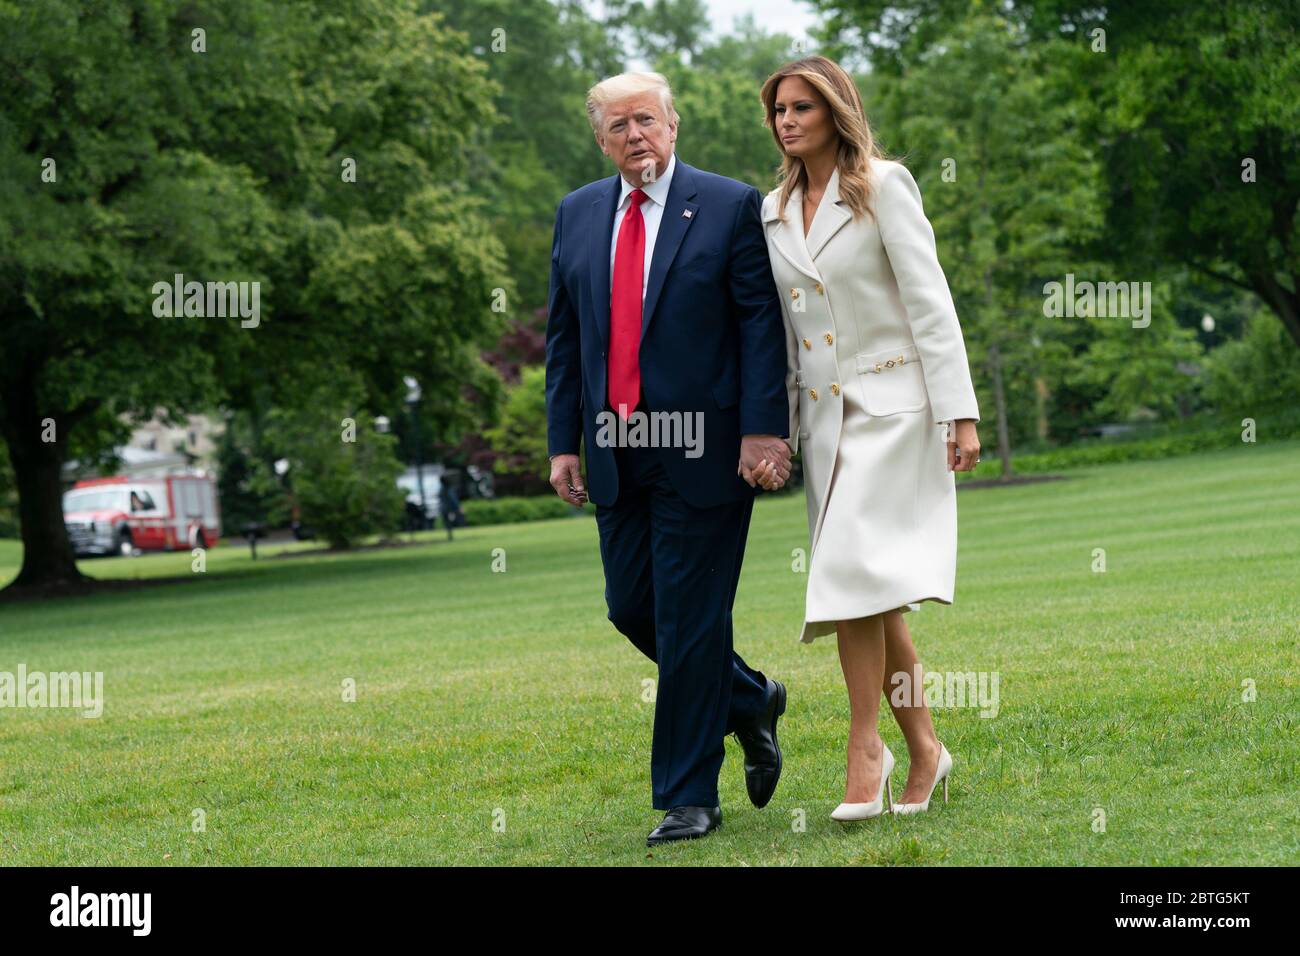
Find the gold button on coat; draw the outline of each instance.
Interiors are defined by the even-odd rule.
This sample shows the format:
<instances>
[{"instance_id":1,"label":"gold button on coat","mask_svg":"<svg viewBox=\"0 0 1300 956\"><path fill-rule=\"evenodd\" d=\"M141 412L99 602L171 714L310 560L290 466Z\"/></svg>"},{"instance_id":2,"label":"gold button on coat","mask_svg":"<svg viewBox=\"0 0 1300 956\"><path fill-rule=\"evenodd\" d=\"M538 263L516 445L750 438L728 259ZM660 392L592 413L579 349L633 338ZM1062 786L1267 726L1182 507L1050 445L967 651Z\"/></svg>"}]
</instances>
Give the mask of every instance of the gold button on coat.
<instances>
[{"instance_id":1,"label":"gold button on coat","mask_svg":"<svg viewBox=\"0 0 1300 956\"><path fill-rule=\"evenodd\" d=\"M837 383L831 383L830 387L832 394L837 395L839 394L839 387Z\"/></svg>"},{"instance_id":2,"label":"gold button on coat","mask_svg":"<svg viewBox=\"0 0 1300 956\"><path fill-rule=\"evenodd\" d=\"M809 393L810 391L810 397L814 400L818 400L818 396L816 388L810 388Z\"/></svg>"},{"instance_id":3,"label":"gold button on coat","mask_svg":"<svg viewBox=\"0 0 1300 956\"><path fill-rule=\"evenodd\" d=\"M824 294L824 289L821 282L815 283L815 288L818 294Z\"/></svg>"},{"instance_id":4,"label":"gold button on coat","mask_svg":"<svg viewBox=\"0 0 1300 956\"><path fill-rule=\"evenodd\" d=\"M811 343L809 339L803 338L802 342L806 349L811 349Z\"/></svg>"},{"instance_id":5,"label":"gold button on coat","mask_svg":"<svg viewBox=\"0 0 1300 956\"><path fill-rule=\"evenodd\" d=\"M791 288L790 292L792 299L797 299L799 296L799 292L798 288Z\"/></svg>"},{"instance_id":6,"label":"gold button on coat","mask_svg":"<svg viewBox=\"0 0 1300 956\"><path fill-rule=\"evenodd\" d=\"M833 337L831 333L826 333L824 336L825 340L828 345L833 343Z\"/></svg>"}]
</instances>

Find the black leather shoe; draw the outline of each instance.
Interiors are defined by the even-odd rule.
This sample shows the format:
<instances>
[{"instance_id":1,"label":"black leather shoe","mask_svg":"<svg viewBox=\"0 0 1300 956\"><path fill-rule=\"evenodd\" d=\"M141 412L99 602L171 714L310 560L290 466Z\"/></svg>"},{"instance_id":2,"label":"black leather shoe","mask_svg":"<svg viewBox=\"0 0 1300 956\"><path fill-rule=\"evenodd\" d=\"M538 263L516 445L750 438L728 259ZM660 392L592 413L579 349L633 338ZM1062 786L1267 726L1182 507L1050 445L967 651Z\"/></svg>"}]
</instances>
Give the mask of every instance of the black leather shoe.
<instances>
[{"instance_id":1,"label":"black leather shoe","mask_svg":"<svg viewBox=\"0 0 1300 956\"><path fill-rule=\"evenodd\" d=\"M737 729L735 733L745 753L744 769L748 794L754 806L760 808L766 806L773 796L781 774L782 758L777 739L777 721L786 710L786 689L782 683L768 678L768 700L767 705L754 723L746 727Z\"/></svg>"},{"instance_id":2,"label":"black leather shoe","mask_svg":"<svg viewBox=\"0 0 1300 956\"><path fill-rule=\"evenodd\" d=\"M712 807L683 806L670 809L659 826L648 835L647 846L653 846L665 842L702 837L720 826L722 821L720 806Z\"/></svg>"}]
</instances>

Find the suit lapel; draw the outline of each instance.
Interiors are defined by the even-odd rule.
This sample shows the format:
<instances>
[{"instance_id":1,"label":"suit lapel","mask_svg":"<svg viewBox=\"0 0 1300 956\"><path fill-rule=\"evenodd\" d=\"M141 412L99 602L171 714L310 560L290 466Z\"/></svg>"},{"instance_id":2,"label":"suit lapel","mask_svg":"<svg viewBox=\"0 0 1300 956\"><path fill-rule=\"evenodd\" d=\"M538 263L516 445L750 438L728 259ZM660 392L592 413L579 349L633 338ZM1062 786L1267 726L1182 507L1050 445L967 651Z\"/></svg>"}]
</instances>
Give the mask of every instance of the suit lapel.
<instances>
[{"instance_id":1,"label":"suit lapel","mask_svg":"<svg viewBox=\"0 0 1300 956\"><path fill-rule=\"evenodd\" d=\"M590 277L596 326L604 350L608 350L610 315L610 252L613 222L620 190L620 178L617 174L606 181L604 190L592 205L592 233L590 239Z\"/></svg>"},{"instance_id":2,"label":"suit lapel","mask_svg":"<svg viewBox=\"0 0 1300 956\"><path fill-rule=\"evenodd\" d=\"M674 171L656 237L643 308L642 340L646 336L669 269L687 232L697 217L699 204L693 201L698 192L693 168L678 159Z\"/></svg>"},{"instance_id":3,"label":"suit lapel","mask_svg":"<svg viewBox=\"0 0 1300 956\"><path fill-rule=\"evenodd\" d=\"M827 185L827 189L813 220L807 239L808 254L815 260L828 241L852 218L851 212L840 199L838 189L839 177L838 168L833 171Z\"/></svg>"},{"instance_id":4,"label":"suit lapel","mask_svg":"<svg viewBox=\"0 0 1300 956\"><path fill-rule=\"evenodd\" d=\"M786 204L787 221L783 222L778 218L777 207L777 199L773 199L771 209L764 219L764 223L775 223L768 230L774 246L794 267L816 281L820 281L820 275L808 252L803 235L802 190L796 186Z\"/></svg>"}]
</instances>

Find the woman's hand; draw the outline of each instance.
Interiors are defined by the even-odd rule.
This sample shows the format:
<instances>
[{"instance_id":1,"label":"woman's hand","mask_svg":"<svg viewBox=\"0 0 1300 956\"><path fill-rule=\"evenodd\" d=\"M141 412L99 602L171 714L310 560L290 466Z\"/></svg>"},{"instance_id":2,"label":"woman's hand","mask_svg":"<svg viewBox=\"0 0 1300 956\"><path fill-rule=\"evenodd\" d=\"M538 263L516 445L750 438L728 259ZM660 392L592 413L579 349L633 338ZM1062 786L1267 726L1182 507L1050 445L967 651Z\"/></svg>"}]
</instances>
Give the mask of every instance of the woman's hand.
<instances>
[{"instance_id":1,"label":"woman's hand","mask_svg":"<svg viewBox=\"0 0 1300 956\"><path fill-rule=\"evenodd\" d=\"M947 461L949 471L973 471L980 460L980 444L974 419L959 419L953 423L954 439L947 442Z\"/></svg>"},{"instance_id":2,"label":"woman's hand","mask_svg":"<svg viewBox=\"0 0 1300 956\"><path fill-rule=\"evenodd\" d=\"M751 472L757 482L764 490L773 491L779 490L785 483L775 462L762 459L757 468Z\"/></svg>"}]
</instances>

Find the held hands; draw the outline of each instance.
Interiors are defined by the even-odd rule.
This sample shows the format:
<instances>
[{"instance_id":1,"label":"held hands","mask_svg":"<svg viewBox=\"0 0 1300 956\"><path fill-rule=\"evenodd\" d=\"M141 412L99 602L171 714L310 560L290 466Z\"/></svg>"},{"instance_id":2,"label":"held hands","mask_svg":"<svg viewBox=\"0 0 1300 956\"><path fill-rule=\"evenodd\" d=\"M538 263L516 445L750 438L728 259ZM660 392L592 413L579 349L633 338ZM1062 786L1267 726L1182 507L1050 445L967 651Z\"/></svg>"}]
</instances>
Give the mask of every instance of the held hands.
<instances>
[{"instance_id":1,"label":"held hands","mask_svg":"<svg viewBox=\"0 0 1300 956\"><path fill-rule=\"evenodd\" d=\"M574 454L560 454L551 459L551 473L549 481L559 497L567 503L581 507L587 502L587 494L584 481L581 474L579 456Z\"/></svg>"},{"instance_id":2,"label":"held hands","mask_svg":"<svg viewBox=\"0 0 1300 956\"><path fill-rule=\"evenodd\" d=\"M784 441L767 436L747 436L742 442L742 454L740 472L752 486L757 484L769 491L779 490L790 476L789 449ZM961 419L954 422L953 440L947 442L947 463L950 471L973 471L979 460L981 447L974 419ZM746 469L747 462L745 456L746 444L751 438L762 443L761 450L755 452L759 457L758 463Z\"/></svg>"},{"instance_id":3,"label":"held hands","mask_svg":"<svg viewBox=\"0 0 1300 956\"><path fill-rule=\"evenodd\" d=\"M790 447L784 440L774 435L747 435L742 438L738 473L753 487L762 486L765 490L774 491L782 487L790 475Z\"/></svg>"},{"instance_id":4,"label":"held hands","mask_svg":"<svg viewBox=\"0 0 1300 956\"><path fill-rule=\"evenodd\" d=\"M970 419L959 419L953 423L954 439L947 442L947 463L949 471L973 471L979 459L980 445L974 420Z\"/></svg>"}]
</instances>

